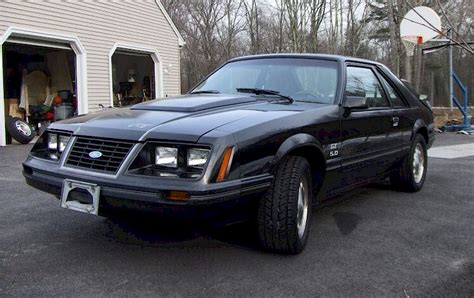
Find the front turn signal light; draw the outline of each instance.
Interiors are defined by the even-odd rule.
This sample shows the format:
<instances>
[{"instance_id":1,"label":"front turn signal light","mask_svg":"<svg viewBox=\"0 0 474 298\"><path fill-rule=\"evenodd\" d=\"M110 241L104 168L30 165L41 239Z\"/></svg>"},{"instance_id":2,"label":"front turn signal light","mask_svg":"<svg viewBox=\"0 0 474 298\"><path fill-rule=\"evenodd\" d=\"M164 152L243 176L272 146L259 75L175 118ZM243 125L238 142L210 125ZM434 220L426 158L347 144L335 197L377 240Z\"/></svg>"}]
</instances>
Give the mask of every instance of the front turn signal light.
<instances>
[{"instance_id":1,"label":"front turn signal light","mask_svg":"<svg viewBox=\"0 0 474 298\"><path fill-rule=\"evenodd\" d=\"M230 170L230 167L232 163L232 160L234 152L234 147L228 147L225 151L223 157L222 163L221 163L217 177L216 182L220 182L224 181Z\"/></svg>"},{"instance_id":2,"label":"front turn signal light","mask_svg":"<svg viewBox=\"0 0 474 298\"><path fill-rule=\"evenodd\" d=\"M177 201L186 201L190 199L190 197L189 193L185 192L177 191L170 191L168 194L167 198L170 200Z\"/></svg>"}]
</instances>

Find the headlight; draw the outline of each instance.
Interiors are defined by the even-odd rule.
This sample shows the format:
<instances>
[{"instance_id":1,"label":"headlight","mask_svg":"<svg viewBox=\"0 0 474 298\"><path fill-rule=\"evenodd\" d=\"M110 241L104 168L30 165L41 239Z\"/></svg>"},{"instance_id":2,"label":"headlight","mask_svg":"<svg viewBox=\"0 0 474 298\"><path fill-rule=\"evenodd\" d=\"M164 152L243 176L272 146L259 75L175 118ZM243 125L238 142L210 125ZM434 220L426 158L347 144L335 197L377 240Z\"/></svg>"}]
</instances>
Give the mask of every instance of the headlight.
<instances>
[{"instance_id":1,"label":"headlight","mask_svg":"<svg viewBox=\"0 0 474 298\"><path fill-rule=\"evenodd\" d=\"M47 159L49 160L58 161L68 144L71 138L71 134L66 132L59 132L47 131L42 134L32 149L31 154L39 158Z\"/></svg>"},{"instance_id":2,"label":"headlight","mask_svg":"<svg viewBox=\"0 0 474 298\"><path fill-rule=\"evenodd\" d=\"M188 167L192 167L203 168L204 166L207 162L210 152L210 150L206 149L192 148L188 150L187 159L187 165Z\"/></svg>"},{"instance_id":3,"label":"headlight","mask_svg":"<svg viewBox=\"0 0 474 298\"><path fill-rule=\"evenodd\" d=\"M203 145L181 144L148 142L138 154L128 169L128 173L134 175L140 175L173 178L196 179L201 177L207 164L212 152L211 146L207 145Z\"/></svg>"},{"instance_id":4,"label":"headlight","mask_svg":"<svg viewBox=\"0 0 474 298\"><path fill-rule=\"evenodd\" d=\"M155 152L155 164L159 166L161 166L173 168L177 168L178 162L178 148L170 147L156 147Z\"/></svg>"},{"instance_id":5,"label":"headlight","mask_svg":"<svg viewBox=\"0 0 474 298\"><path fill-rule=\"evenodd\" d=\"M70 136L64 135L60 135L53 133L48 133L48 149L54 151L61 153L64 151L70 139Z\"/></svg>"},{"instance_id":6,"label":"headlight","mask_svg":"<svg viewBox=\"0 0 474 298\"><path fill-rule=\"evenodd\" d=\"M58 135L53 133L48 133L48 149L53 150L57 150L58 142Z\"/></svg>"},{"instance_id":7,"label":"headlight","mask_svg":"<svg viewBox=\"0 0 474 298\"><path fill-rule=\"evenodd\" d=\"M59 139L58 150L60 153L64 152L64 151L66 147L69 142L71 136L59 135Z\"/></svg>"}]
</instances>

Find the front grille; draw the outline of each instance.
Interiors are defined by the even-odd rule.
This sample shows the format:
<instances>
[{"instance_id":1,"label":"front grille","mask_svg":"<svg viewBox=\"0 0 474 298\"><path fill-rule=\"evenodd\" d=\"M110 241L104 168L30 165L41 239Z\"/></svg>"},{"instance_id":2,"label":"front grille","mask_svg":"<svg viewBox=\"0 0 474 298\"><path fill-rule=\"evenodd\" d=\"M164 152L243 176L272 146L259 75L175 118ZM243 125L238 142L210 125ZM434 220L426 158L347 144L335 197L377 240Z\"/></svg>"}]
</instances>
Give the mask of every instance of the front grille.
<instances>
[{"instance_id":1,"label":"front grille","mask_svg":"<svg viewBox=\"0 0 474 298\"><path fill-rule=\"evenodd\" d=\"M75 167L110 174L116 174L125 159L133 147L134 143L122 141L107 140L83 137L77 137L73 145L66 162L67 166ZM98 158L92 158L88 155L96 150L103 155Z\"/></svg>"}]
</instances>

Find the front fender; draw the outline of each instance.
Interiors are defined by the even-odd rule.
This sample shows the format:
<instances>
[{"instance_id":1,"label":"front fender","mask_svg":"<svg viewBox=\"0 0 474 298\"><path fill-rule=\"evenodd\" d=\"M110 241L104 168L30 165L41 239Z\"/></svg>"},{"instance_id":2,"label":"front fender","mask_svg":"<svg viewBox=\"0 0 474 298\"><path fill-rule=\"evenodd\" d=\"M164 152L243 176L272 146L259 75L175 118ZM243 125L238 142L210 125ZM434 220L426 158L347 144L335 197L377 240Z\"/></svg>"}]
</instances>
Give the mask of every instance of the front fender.
<instances>
[{"instance_id":1,"label":"front fender","mask_svg":"<svg viewBox=\"0 0 474 298\"><path fill-rule=\"evenodd\" d=\"M305 133L301 133L292 136L287 139L281 144L274 157L271 168L274 169L279 163L283 157L287 155L292 151L299 148L304 147L314 147L314 149L319 151L323 157L323 148L321 144L314 136Z\"/></svg>"}]
</instances>

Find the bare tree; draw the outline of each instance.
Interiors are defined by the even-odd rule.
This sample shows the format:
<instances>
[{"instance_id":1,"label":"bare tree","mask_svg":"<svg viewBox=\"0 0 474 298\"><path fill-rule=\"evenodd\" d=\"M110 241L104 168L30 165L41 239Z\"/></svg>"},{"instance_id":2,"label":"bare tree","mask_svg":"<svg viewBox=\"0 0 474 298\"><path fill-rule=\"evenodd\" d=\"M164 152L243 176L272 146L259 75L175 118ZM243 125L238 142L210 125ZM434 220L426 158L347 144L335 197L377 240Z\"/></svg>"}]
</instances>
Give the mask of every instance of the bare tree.
<instances>
[{"instance_id":1,"label":"bare tree","mask_svg":"<svg viewBox=\"0 0 474 298\"><path fill-rule=\"evenodd\" d=\"M330 0L329 3L330 4L329 9L329 24L326 31L327 33L327 40L329 48L331 53L338 53L338 45L340 37L340 27L342 23L340 19L340 6L339 1L343 0Z\"/></svg>"},{"instance_id":2,"label":"bare tree","mask_svg":"<svg viewBox=\"0 0 474 298\"><path fill-rule=\"evenodd\" d=\"M223 5L225 18L225 22L218 27L218 33L220 38L220 42L223 47L225 60L232 58L237 51L235 43L238 35L240 33L245 29L244 20L242 16L242 12L243 0L239 1L231 0L225 0Z\"/></svg>"},{"instance_id":3,"label":"bare tree","mask_svg":"<svg viewBox=\"0 0 474 298\"><path fill-rule=\"evenodd\" d=\"M285 20L288 28L288 34L290 51L297 52L304 52L309 51L314 52L317 50L319 29L323 21L323 17L325 13L326 1L318 0L283 0L281 3L282 7L286 12L286 16Z\"/></svg>"},{"instance_id":4,"label":"bare tree","mask_svg":"<svg viewBox=\"0 0 474 298\"><path fill-rule=\"evenodd\" d=\"M305 40L303 32L307 24L306 11L306 6L304 0L285 0L284 2L285 8L287 12L287 19L289 30L290 51L295 52L301 52L305 47Z\"/></svg>"},{"instance_id":5,"label":"bare tree","mask_svg":"<svg viewBox=\"0 0 474 298\"><path fill-rule=\"evenodd\" d=\"M322 0L312 0L310 7L310 40L311 40L308 51L313 52L317 52L318 48L318 34L324 18L326 10L326 1Z\"/></svg>"},{"instance_id":6,"label":"bare tree","mask_svg":"<svg viewBox=\"0 0 474 298\"><path fill-rule=\"evenodd\" d=\"M260 52L260 42L259 38L260 36L259 32L260 22L260 12L259 8L257 4L257 0L250 0L250 4L246 1L243 2L245 10L246 21L247 25L247 30L249 35L250 41L250 51L252 54L256 54Z\"/></svg>"},{"instance_id":7,"label":"bare tree","mask_svg":"<svg viewBox=\"0 0 474 298\"><path fill-rule=\"evenodd\" d=\"M474 87L474 55L470 55L473 49L466 47L466 41L473 39L474 6L470 0L343 0L162 0L163 4L187 42L181 53L182 89L186 91L214 68L226 60L235 56L260 53L297 52L337 53L376 60L389 65L397 75L403 74L404 78L412 78L417 88L423 92L433 94L435 104L446 104L449 97L447 93L447 63L446 50L425 57L407 57L405 48L401 44L399 25L408 10L415 5L424 5L432 7L442 16L443 24L453 28L453 43L459 46L454 50L455 66L459 76L472 88Z\"/></svg>"},{"instance_id":8,"label":"bare tree","mask_svg":"<svg viewBox=\"0 0 474 298\"><path fill-rule=\"evenodd\" d=\"M398 25L396 17L394 13L394 7L396 0L388 0L387 2L388 16L387 16L389 24L390 36L390 50L389 54L390 62L391 67L397 76L400 74L400 65L399 48L400 44L397 32L398 30Z\"/></svg>"},{"instance_id":9,"label":"bare tree","mask_svg":"<svg viewBox=\"0 0 474 298\"><path fill-rule=\"evenodd\" d=\"M347 0L347 8L346 33L344 39L345 41L344 54L351 56L357 56L360 49L363 43L363 35L366 24L365 20L367 16L368 10L366 5L360 0Z\"/></svg>"}]
</instances>

